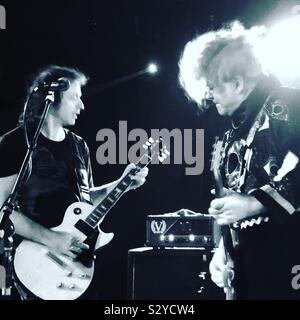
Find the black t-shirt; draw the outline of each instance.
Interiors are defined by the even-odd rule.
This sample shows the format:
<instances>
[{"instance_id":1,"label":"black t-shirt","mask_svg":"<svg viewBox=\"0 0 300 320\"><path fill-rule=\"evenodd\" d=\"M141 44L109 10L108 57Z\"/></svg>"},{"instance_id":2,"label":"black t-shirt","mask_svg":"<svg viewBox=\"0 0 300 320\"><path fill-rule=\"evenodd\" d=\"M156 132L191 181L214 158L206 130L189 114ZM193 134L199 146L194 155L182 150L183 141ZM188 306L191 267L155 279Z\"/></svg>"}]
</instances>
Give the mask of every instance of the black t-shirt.
<instances>
[{"instance_id":1,"label":"black t-shirt","mask_svg":"<svg viewBox=\"0 0 300 320\"><path fill-rule=\"evenodd\" d=\"M24 158L26 151L26 144L25 137L21 128L17 128L6 134L0 138L0 157L1 161L0 172L0 177L7 177L16 174L20 169L22 163L22 159Z\"/></svg>"},{"instance_id":2,"label":"black t-shirt","mask_svg":"<svg viewBox=\"0 0 300 320\"><path fill-rule=\"evenodd\" d=\"M66 209L73 201L78 201L76 181L72 152L69 139L66 137L63 141L59 142L53 141L48 139L41 134L36 147L33 153L30 175L23 185L19 193L18 201L21 211L35 221L47 227L53 227L59 225L62 221ZM0 177L6 177L18 173L26 152L26 144L23 128L17 128L3 137L0 146L0 158L1 160Z\"/></svg>"}]
</instances>

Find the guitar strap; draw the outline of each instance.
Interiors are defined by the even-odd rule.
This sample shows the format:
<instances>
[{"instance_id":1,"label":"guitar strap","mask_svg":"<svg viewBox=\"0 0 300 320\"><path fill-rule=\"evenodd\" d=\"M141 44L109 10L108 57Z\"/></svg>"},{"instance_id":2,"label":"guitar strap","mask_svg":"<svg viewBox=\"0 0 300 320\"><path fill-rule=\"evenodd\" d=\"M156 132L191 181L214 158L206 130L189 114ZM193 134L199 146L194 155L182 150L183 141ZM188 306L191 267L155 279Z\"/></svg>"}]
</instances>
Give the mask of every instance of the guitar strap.
<instances>
[{"instance_id":1,"label":"guitar strap","mask_svg":"<svg viewBox=\"0 0 300 320\"><path fill-rule=\"evenodd\" d=\"M238 191L240 191L243 186L245 182L247 172L249 172L250 163L252 156L253 152L252 145L256 134L259 129L263 127L264 123L263 122L263 117L265 113L265 108L268 104L272 97L273 93L274 92L271 92L265 101L260 111L256 117L252 126L249 131L248 135L246 139L246 150L244 156L244 162L243 160L244 167L240 178L239 181Z\"/></svg>"},{"instance_id":2,"label":"guitar strap","mask_svg":"<svg viewBox=\"0 0 300 320\"><path fill-rule=\"evenodd\" d=\"M83 145L83 141L79 141L75 134L68 130L66 130L67 137L68 137L71 148L74 167L76 178L77 195L79 195L80 201L91 203L90 193L89 192L90 188L89 177L88 173L90 169L87 166L85 161L86 153L85 149Z\"/></svg>"}]
</instances>

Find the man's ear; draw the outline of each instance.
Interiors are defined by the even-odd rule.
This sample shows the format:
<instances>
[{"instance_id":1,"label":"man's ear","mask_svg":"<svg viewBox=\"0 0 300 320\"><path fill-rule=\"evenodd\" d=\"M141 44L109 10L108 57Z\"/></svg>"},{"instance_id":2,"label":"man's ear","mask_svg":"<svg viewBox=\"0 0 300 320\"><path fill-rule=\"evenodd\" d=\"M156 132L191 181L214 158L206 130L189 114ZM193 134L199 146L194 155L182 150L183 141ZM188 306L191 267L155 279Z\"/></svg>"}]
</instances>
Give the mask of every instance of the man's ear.
<instances>
[{"instance_id":1,"label":"man's ear","mask_svg":"<svg viewBox=\"0 0 300 320\"><path fill-rule=\"evenodd\" d=\"M245 85L243 77L238 75L234 79L235 91L237 94L241 94L245 88Z\"/></svg>"}]
</instances>

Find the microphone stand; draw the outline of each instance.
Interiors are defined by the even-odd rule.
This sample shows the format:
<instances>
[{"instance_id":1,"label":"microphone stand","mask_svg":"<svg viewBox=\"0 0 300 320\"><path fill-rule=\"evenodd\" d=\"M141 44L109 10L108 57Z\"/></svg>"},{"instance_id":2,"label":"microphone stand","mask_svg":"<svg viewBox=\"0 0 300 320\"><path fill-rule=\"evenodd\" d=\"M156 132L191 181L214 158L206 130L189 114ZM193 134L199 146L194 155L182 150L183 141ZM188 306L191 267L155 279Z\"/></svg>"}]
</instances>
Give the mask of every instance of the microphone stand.
<instances>
[{"instance_id":1,"label":"microphone stand","mask_svg":"<svg viewBox=\"0 0 300 320\"><path fill-rule=\"evenodd\" d=\"M54 91L49 91L45 99L45 106L33 138L29 145L28 145L26 154L11 193L10 195L4 203L1 209L2 217L0 223L0 255L2 255L2 265L4 268L4 274L0 273L0 278L0 287L2 290L2 296L8 297L11 296L11 291L13 284L13 262L14 250L13 237L15 229L13 224L10 219L10 215L16 207L15 202L26 175L29 162L32 156L32 154L36 146L41 130L51 105L54 101Z\"/></svg>"}]
</instances>

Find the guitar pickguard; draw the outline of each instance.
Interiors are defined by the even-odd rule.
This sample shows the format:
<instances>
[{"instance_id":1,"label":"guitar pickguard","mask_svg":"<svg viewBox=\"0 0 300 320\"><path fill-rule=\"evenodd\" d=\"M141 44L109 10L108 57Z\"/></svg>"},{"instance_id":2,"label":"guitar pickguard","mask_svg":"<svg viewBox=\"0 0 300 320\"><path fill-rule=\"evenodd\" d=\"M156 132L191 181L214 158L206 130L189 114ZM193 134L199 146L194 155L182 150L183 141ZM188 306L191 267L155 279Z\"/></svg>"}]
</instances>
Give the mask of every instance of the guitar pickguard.
<instances>
[{"instance_id":1,"label":"guitar pickguard","mask_svg":"<svg viewBox=\"0 0 300 320\"><path fill-rule=\"evenodd\" d=\"M99 233L99 231L97 228L92 235L88 236L86 240L83 242L88 245L89 245L89 249L85 250L82 251L77 257L77 261L81 262L84 266L88 268L92 266L94 258L95 248Z\"/></svg>"}]
</instances>

